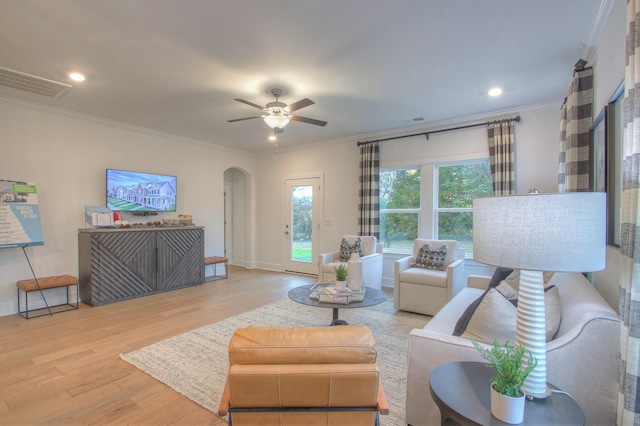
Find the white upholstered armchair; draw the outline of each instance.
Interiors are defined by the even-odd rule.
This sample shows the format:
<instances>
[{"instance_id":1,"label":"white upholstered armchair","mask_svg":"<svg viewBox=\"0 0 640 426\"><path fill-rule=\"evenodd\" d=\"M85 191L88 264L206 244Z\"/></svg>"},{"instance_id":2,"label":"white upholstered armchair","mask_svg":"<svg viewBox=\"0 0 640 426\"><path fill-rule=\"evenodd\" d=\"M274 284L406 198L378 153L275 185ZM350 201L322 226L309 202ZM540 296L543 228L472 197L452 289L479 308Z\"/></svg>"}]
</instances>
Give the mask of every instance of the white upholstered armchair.
<instances>
[{"instance_id":1,"label":"white upholstered armchair","mask_svg":"<svg viewBox=\"0 0 640 426\"><path fill-rule=\"evenodd\" d=\"M394 305L396 309L428 315L434 315L456 294L466 285L466 279L464 265L464 250L460 249L458 241L452 240L436 240L416 239L414 243L413 255L394 261ZM446 255L441 258L440 267L445 270L430 269L437 266L424 267L411 266L416 263L416 259L426 242L431 246L430 251L438 251L443 245L447 247ZM438 256L432 256L432 260Z\"/></svg>"},{"instance_id":2,"label":"white upholstered armchair","mask_svg":"<svg viewBox=\"0 0 640 426\"><path fill-rule=\"evenodd\" d=\"M359 237L362 242L363 255L360 258L362 262L363 270L363 281L365 286L380 290L382 281L382 269L383 263L382 244L377 242L376 236L366 236L346 235L342 237L351 245L355 244ZM335 272L334 267L341 263L346 265L348 262L339 262L340 250L319 255L319 282L333 283L335 279Z\"/></svg>"}]
</instances>

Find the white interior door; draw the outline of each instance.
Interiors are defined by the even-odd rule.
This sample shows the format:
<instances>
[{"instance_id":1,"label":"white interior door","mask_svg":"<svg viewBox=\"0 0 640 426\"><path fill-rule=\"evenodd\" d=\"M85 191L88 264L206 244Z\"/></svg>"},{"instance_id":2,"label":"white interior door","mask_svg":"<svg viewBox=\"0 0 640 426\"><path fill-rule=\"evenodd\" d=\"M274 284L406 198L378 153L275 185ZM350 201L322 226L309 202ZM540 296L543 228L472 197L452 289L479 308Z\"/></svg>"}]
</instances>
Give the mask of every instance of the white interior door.
<instances>
[{"instance_id":1,"label":"white interior door","mask_svg":"<svg viewBox=\"0 0 640 426\"><path fill-rule=\"evenodd\" d=\"M319 233L321 221L322 203L322 179L316 176L314 177L285 180L285 208L283 234L285 251L283 263L285 271L316 275L319 273L317 264Z\"/></svg>"}]
</instances>

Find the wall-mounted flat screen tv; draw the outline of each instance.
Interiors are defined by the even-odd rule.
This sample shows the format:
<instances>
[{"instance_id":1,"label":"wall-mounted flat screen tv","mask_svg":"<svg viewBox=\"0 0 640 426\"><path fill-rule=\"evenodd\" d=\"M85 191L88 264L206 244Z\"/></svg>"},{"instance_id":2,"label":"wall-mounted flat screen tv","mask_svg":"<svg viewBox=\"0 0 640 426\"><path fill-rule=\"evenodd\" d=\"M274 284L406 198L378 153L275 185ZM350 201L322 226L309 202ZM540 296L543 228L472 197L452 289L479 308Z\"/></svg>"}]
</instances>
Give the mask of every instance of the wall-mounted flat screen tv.
<instances>
[{"instance_id":1,"label":"wall-mounted flat screen tv","mask_svg":"<svg viewBox=\"0 0 640 426\"><path fill-rule=\"evenodd\" d=\"M106 169L106 185L107 207L112 210L138 212L176 212L177 182L177 176L164 175L129 171L111 169Z\"/></svg>"}]
</instances>

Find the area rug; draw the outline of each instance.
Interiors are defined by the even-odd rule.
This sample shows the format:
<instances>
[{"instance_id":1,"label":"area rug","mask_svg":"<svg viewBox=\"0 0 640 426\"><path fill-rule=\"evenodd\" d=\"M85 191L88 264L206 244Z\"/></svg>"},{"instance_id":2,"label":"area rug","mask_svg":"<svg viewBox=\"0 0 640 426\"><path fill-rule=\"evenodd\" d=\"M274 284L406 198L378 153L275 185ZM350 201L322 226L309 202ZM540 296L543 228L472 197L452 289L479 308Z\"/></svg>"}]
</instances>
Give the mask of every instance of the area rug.
<instances>
[{"instance_id":1,"label":"area rug","mask_svg":"<svg viewBox=\"0 0 640 426\"><path fill-rule=\"evenodd\" d=\"M224 320L173 337L120 356L125 360L208 410L216 413L223 389L228 368L227 350L232 334L236 329L252 325L261 326L326 326L331 322L332 312L330 308L319 308L302 305L288 299L284 299ZM405 425L406 355L409 332L414 328L422 328L430 317L394 310L392 302L387 301L373 307L354 309L340 309L340 318L352 324L366 325L372 330L378 345L378 364L382 382L390 407L390 415L381 417L382 425Z\"/></svg>"}]
</instances>

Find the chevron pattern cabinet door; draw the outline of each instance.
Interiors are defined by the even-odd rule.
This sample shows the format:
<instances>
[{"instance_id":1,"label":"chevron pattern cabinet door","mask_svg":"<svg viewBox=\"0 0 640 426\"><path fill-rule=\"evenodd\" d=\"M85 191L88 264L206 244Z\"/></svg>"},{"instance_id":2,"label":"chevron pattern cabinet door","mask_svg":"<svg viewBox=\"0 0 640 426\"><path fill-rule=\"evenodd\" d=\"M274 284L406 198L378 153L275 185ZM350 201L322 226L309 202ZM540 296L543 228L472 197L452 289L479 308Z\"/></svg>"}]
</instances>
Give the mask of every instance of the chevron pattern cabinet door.
<instances>
[{"instance_id":1,"label":"chevron pattern cabinet door","mask_svg":"<svg viewBox=\"0 0 640 426\"><path fill-rule=\"evenodd\" d=\"M94 306L132 298L151 293L155 291L156 256L155 251L155 232L124 232L122 233L107 233L94 235L91 242L91 273L92 301Z\"/></svg>"},{"instance_id":2,"label":"chevron pattern cabinet door","mask_svg":"<svg viewBox=\"0 0 640 426\"><path fill-rule=\"evenodd\" d=\"M190 229L167 232L157 232L157 243L158 261L156 287L156 291L166 291L204 283L204 231L197 229Z\"/></svg>"},{"instance_id":3,"label":"chevron pattern cabinet door","mask_svg":"<svg viewBox=\"0 0 640 426\"><path fill-rule=\"evenodd\" d=\"M201 226L188 229L146 230L104 230L100 229L80 230L79 237L79 264L80 296L83 303L95 306L204 283L204 230Z\"/></svg>"}]
</instances>

